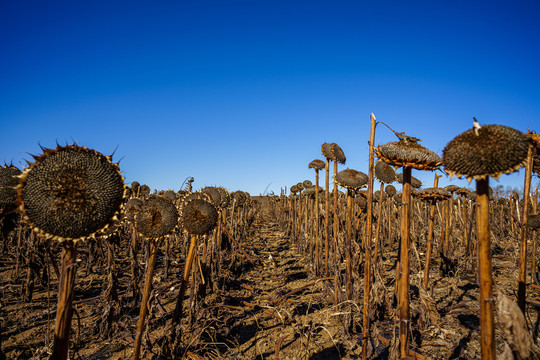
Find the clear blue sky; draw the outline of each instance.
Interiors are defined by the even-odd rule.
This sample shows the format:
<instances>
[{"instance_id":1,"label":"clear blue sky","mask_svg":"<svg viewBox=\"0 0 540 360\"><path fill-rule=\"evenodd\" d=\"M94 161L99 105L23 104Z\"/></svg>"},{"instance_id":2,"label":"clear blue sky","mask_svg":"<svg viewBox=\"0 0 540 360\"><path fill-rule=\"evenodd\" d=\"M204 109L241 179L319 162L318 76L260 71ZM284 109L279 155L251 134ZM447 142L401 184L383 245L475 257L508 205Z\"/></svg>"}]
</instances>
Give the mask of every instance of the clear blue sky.
<instances>
[{"instance_id":1,"label":"clear blue sky","mask_svg":"<svg viewBox=\"0 0 540 360\"><path fill-rule=\"evenodd\" d=\"M540 2L534 1L250 1L64 1L1 1L0 2L0 160L20 167L43 147L76 142L106 154L114 152L127 183L136 180L155 189L178 189L185 178L193 175L195 188L216 185L257 195L267 189L279 193L281 187L315 177L308 162L323 157L320 150L322 142L337 142L347 155L347 167L367 172L370 113L399 131L422 139L421 144L441 155L449 140L472 126L472 115L483 124L503 124L525 131L529 128L540 131ZM490 184L522 187L524 170L516 175L505 175ZM386 127L377 127L376 143L380 144L397 139ZM434 173L414 171L413 175L431 186ZM441 178L441 186L450 182ZM464 186L466 181L452 182Z\"/></svg>"}]
</instances>

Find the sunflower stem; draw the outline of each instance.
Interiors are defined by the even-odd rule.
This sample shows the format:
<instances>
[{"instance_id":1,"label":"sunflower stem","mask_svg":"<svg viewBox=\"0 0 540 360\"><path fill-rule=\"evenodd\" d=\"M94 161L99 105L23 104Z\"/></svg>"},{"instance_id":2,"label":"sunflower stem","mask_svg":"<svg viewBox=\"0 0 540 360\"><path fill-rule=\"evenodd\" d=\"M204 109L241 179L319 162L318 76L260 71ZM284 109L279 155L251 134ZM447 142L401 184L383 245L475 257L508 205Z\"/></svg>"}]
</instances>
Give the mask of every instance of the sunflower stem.
<instances>
[{"instance_id":1,"label":"sunflower stem","mask_svg":"<svg viewBox=\"0 0 540 360\"><path fill-rule=\"evenodd\" d=\"M525 176L524 184L523 207L523 212L521 225L520 250L520 266L517 297L519 306L524 315L526 310L526 286L527 264L527 229L528 213L531 181L533 161L532 156L533 148L531 145L528 151Z\"/></svg>"},{"instance_id":2,"label":"sunflower stem","mask_svg":"<svg viewBox=\"0 0 540 360\"><path fill-rule=\"evenodd\" d=\"M144 329L145 318L147 313L147 308L148 302L150 295L152 284L153 275L155 267L155 261L157 249L157 246L154 240L151 240L150 245L150 251L143 295L137 327L136 336L134 347L133 355L132 359L135 360L139 359L142 336Z\"/></svg>"},{"instance_id":3,"label":"sunflower stem","mask_svg":"<svg viewBox=\"0 0 540 360\"><path fill-rule=\"evenodd\" d=\"M403 170L402 210L401 223L400 263L399 282L398 292L399 312L400 320L399 329L400 356L404 357L408 356L409 342L408 334L409 326L409 294L410 256L409 252L410 240L410 222L411 200L411 168L404 165Z\"/></svg>"},{"instance_id":4,"label":"sunflower stem","mask_svg":"<svg viewBox=\"0 0 540 360\"><path fill-rule=\"evenodd\" d=\"M477 196L476 200L478 205L477 210L478 253L479 259L480 300L481 340L480 338L482 359L489 360L496 358L495 347L494 324L494 306L492 284L492 273L490 243L489 216L489 178L481 180L477 180Z\"/></svg>"},{"instance_id":5,"label":"sunflower stem","mask_svg":"<svg viewBox=\"0 0 540 360\"><path fill-rule=\"evenodd\" d=\"M363 360L367 359L368 342L370 337L369 298L370 300L371 280L371 257L372 235L372 212L373 202L374 168L374 140L375 136L376 120L375 116L371 113L371 121L369 147L370 147L369 154L368 183L367 206L367 211L366 230L364 240L364 251L365 255L364 270L363 315L363 331L362 354L362 358Z\"/></svg>"},{"instance_id":6,"label":"sunflower stem","mask_svg":"<svg viewBox=\"0 0 540 360\"><path fill-rule=\"evenodd\" d=\"M76 245L73 241L67 240L62 243L61 268L61 276L59 284L59 290L55 326L53 350L50 360L64 360L68 358L69 342L71 323L73 312L72 306L74 293L74 285L76 273L76 258L77 254Z\"/></svg>"}]
</instances>

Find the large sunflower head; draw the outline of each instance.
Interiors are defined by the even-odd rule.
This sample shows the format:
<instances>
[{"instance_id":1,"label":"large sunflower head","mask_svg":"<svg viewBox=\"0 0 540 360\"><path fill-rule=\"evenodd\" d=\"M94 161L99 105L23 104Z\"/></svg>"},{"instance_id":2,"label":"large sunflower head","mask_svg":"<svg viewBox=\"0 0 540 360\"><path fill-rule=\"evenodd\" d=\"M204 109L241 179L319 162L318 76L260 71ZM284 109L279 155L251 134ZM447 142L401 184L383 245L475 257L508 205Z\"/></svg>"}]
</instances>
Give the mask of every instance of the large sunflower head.
<instances>
[{"instance_id":1,"label":"large sunflower head","mask_svg":"<svg viewBox=\"0 0 540 360\"><path fill-rule=\"evenodd\" d=\"M25 220L39 236L60 241L67 240L77 241L104 234L110 226L117 224L119 216L123 211L126 194L124 181L117 164L113 163L110 156L105 156L96 151L73 144L68 146L58 146L54 149L44 149L43 154L34 158L36 162L29 162L29 167L22 172L17 190L19 208Z\"/></svg>"},{"instance_id":2,"label":"large sunflower head","mask_svg":"<svg viewBox=\"0 0 540 360\"><path fill-rule=\"evenodd\" d=\"M443 151L443 161L446 172L451 176L455 175L459 177L465 176L469 181L485 179L489 177L499 178L501 174L514 172L525 165L529 148L532 141L520 131L503 125L484 125L476 132L473 128L458 135L448 143Z\"/></svg>"}]
</instances>

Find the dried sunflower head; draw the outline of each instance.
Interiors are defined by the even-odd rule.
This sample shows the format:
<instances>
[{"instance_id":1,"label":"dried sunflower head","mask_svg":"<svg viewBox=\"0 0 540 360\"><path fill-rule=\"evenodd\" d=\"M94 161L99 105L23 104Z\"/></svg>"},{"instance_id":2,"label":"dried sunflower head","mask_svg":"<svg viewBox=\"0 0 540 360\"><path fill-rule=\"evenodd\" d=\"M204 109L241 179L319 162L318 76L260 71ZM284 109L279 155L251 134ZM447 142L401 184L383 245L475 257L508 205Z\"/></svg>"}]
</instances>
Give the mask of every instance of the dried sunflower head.
<instances>
[{"instance_id":1,"label":"dried sunflower head","mask_svg":"<svg viewBox=\"0 0 540 360\"><path fill-rule=\"evenodd\" d=\"M445 187L445 189L451 193L453 193L460 189L461 188L455 185L452 184Z\"/></svg>"},{"instance_id":2,"label":"dried sunflower head","mask_svg":"<svg viewBox=\"0 0 540 360\"><path fill-rule=\"evenodd\" d=\"M130 188L135 196L137 196L137 194L140 188L140 183L136 181L134 181L130 184Z\"/></svg>"},{"instance_id":3,"label":"dried sunflower head","mask_svg":"<svg viewBox=\"0 0 540 360\"><path fill-rule=\"evenodd\" d=\"M313 186L312 182L309 180L304 180L302 183L302 184L305 190L306 189L310 187Z\"/></svg>"},{"instance_id":4,"label":"dried sunflower head","mask_svg":"<svg viewBox=\"0 0 540 360\"><path fill-rule=\"evenodd\" d=\"M301 192L304 188L303 183L301 182L297 183L296 185L298 192Z\"/></svg>"},{"instance_id":5,"label":"dried sunflower head","mask_svg":"<svg viewBox=\"0 0 540 360\"><path fill-rule=\"evenodd\" d=\"M125 219L128 221L134 221L136 213L139 211L143 203L142 199L136 198L132 198L127 201L125 209Z\"/></svg>"},{"instance_id":6,"label":"dried sunflower head","mask_svg":"<svg viewBox=\"0 0 540 360\"><path fill-rule=\"evenodd\" d=\"M216 227L218 219L218 213L216 208L213 203L200 199L193 199L185 203L182 209L181 216L183 228L190 234L195 235L203 235L209 233Z\"/></svg>"},{"instance_id":7,"label":"dried sunflower head","mask_svg":"<svg viewBox=\"0 0 540 360\"><path fill-rule=\"evenodd\" d=\"M151 190L149 186L145 184L144 184L140 186L139 191L139 196L148 196L150 194Z\"/></svg>"},{"instance_id":8,"label":"dried sunflower head","mask_svg":"<svg viewBox=\"0 0 540 360\"><path fill-rule=\"evenodd\" d=\"M484 125L476 132L472 129L463 132L448 143L443 151L443 161L445 170L450 176L465 177L470 181L473 179L478 180L485 179L489 177L498 178L504 173L510 173L518 170L525 165L528 151L531 141L521 131L502 125Z\"/></svg>"},{"instance_id":9,"label":"dried sunflower head","mask_svg":"<svg viewBox=\"0 0 540 360\"><path fill-rule=\"evenodd\" d=\"M339 185L348 189L355 190L360 188L367 184L368 180L367 175L359 171L352 169L346 169L337 173L335 180Z\"/></svg>"},{"instance_id":10,"label":"dried sunflower head","mask_svg":"<svg viewBox=\"0 0 540 360\"><path fill-rule=\"evenodd\" d=\"M376 190L373 195L373 201L378 202L381 200L381 192L380 190ZM386 199L386 195L387 196L385 192L382 192L382 198L385 199Z\"/></svg>"},{"instance_id":11,"label":"dried sunflower head","mask_svg":"<svg viewBox=\"0 0 540 360\"><path fill-rule=\"evenodd\" d=\"M9 208L15 208L15 202L17 197L17 193L16 189L15 189L19 182L19 178L18 178L21 173L19 169L11 165L5 165L0 167L0 212L7 210Z\"/></svg>"},{"instance_id":12,"label":"dried sunflower head","mask_svg":"<svg viewBox=\"0 0 540 360\"><path fill-rule=\"evenodd\" d=\"M233 199L236 203L237 206L241 206L242 205L246 202L247 198L244 192L242 191L236 191L231 194Z\"/></svg>"},{"instance_id":13,"label":"dried sunflower head","mask_svg":"<svg viewBox=\"0 0 540 360\"><path fill-rule=\"evenodd\" d=\"M172 190L167 190L163 192L162 196L164 197L173 203L175 203L176 199L177 199L176 192L175 192Z\"/></svg>"},{"instance_id":14,"label":"dried sunflower head","mask_svg":"<svg viewBox=\"0 0 540 360\"><path fill-rule=\"evenodd\" d=\"M315 195L315 193L317 192L317 188L319 192L321 192L325 190L321 187L319 185L318 189L317 186L313 185L311 186L306 188L303 193L305 195Z\"/></svg>"},{"instance_id":15,"label":"dried sunflower head","mask_svg":"<svg viewBox=\"0 0 540 360\"><path fill-rule=\"evenodd\" d=\"M206 194L210 197L210 201L217 207L219 208L220 205L222 200L221 197L221 192L219 191L217 187L206 187L202 189L201 188L200 193Z\"/></svg>"},{"instance_id":16,"label":"dried sunflower head","mask_svg":"<svg viewBox=\"0 0 540 360\"><path fill-rule=\"evenodd\" d=\"M84 147L80 147L74 144L69 146L59 146L55 149L45 149L42 155L34 157L36 162L29 162L29 167L23 171L17 188L19 208L24 218L38 235L60 241L67 240L76 241L103 234L109 227L116 223L123 210L125 195L125 186L117 164L111 162L111 156L105 156L98 152Z\"/></svg>"},{"instance_id":17,"label":"dried sunflower head","mask_svg":"<svg viewBox=\"0 0 540 360\"><path fill-rule=\"evenodd\" d=\"M230 202L230 197L229 193L225 188L221 187L217 187L218 191L220 192L221 200L219 207L222 209L223 209L229 206Z\"/></svg>"},{"instance_id":18,"label":"dried sunflower head","mask_svg":"<svg viewBox=\"0 0 540 360\"><path fill-rule=\"evenodd\" d=\"M330 147L330 150L333 156L334 161L336 161L341 164L345 164L346 160L346 157L343 151L339 146L337 143L332 143Z\"/></svg>"},{"instance_id":19,"label":"dried sunflower head","mask_svg":"<svg viewBox=\"0 0 540 360\"><path fill-rule=\"evenodd\" d=\"M533 131L530 131L529 129L525 135L531 140L534 147L535 151L536 154L540 154L540 135Z\"/></svg>"},{"instance_id":20,"label":"dried sunflower head","mask_svg":"<svg viewBox=\"0 0 540 360\"><path fill-rule=\"evenodd\" d=\"M397 191L396 192L396 188L392 185L387 185L384 190L385 190L386 194L391 197L395 195Z\"/></svg>"},{"instance_id":21,"label":"dried sunflower head","mask_svg":"<svg viewBox=\"0 0 540 360\"><path fill-rule=\"evenodd\" d=\"M443 188L426 188L419 191L418 196L420 199L427 200L433 200L431 201L442 200L447 199L451 197L451 193L447 190Z\"/></svg>"},{"instance_id":22,"label":"dried sunflower head","mask_svg":"<svg viewBox=\"0 0 540 360\"><path fill-rule=\"evenodd\" d=\"M374 169L375 175L378 180L383 183L389 184L395 181L396 181L396 177L395 170L389 165L383 161L382 160L378 160L375 165Z\"/></svg>"},{"instance_id":23,"label":"dried sunflower head","mask_svg":"<svg viewBox=\"0 0 540 360\"><path fill-rule=\"evenodd\" d=\"M206 201L212 202L212 200L209 194L207 193L197 192L193 192L195 193L187 193L182 196L182 198L178 201L180 213L182 210L183 206L193 199L202 199Z\"/></svg>"},{"instance_id":24,"label":"dried sunflower head","mask_svg":"<svg viewBox=\"0 0 540 360\"><path fill-rule=\"evenodd\" d=\"M420 188L422 186L422 182L418 179L412 176L411 177L411 186L416 189ZM402 184L403 184L403 174L401 173L397 173L396 176L397 181Z\"/></svg>"},{"instance_id":25,"label":"dried sunflower head","mask_svg":"<svg viewBox=\"0 0 540 360\"><path fill-rule=\"evenodd\" d=\"M174 203L164 197L156 195L151 195L146 198L135 216L135 227L139 233L149 239L158 239L170 234L178 224L178 213Z\"/></svg>"},{"instance_id":26,"label":"dried sunflower head","mask_svg":"<svg viewBox=\"0 0 540 360\"><path fill-rule=\"evenodd\" d=\"M292 186L291 185L290 190L291 194L296 195L294 194L298 193L299 190L296 184Z\"/></svg>"},{"instance_id":27,"label":"dried sunflower head","mask_svg":"<svg viewBox=\"0 0 540 360\"><path fill-rule=\"evenodd\" d=\"M441 158L436 154L430 150L414 142L399 140L401 141L386 143L375 148L376 156L383 161L392 166L397 167L405 166L420 170L434 170L439 168L441 164Z\"/></svg>"},{"instance_id":28,"label":"dried sunflower head","mask_svg":"<svg viewBox=\"0 0 540 360\"><path fill-rule=\"evenodd\" d=\"M328 159L327 160L335 161L334 156L331 151L331 144L326 142L322 144L321 149L323 156L324 156Z\"/></svg>"},{"instance_id":29,"label":"dried sunflower head","mask_svg":"<svg viewBox=\"0 0 540 360\"><path fill-rule=\"evenodd\" d=\"M365 197L361 196L358 196L354 198L354 202L363 210L367 208L367 202Z\"/></svg>"},{"instance_id":30,"label":"dried sunflower head","mask_svg":"<svg viewBox=\"0 0 540 360\"><path fill-rule=\"evenodd\" d=\"M317 159L315 159L309 163L308 168L313 168L318 171L318 170L322 170L325 169L325 162L321 160Z\"/></svg>"}]
</instances>

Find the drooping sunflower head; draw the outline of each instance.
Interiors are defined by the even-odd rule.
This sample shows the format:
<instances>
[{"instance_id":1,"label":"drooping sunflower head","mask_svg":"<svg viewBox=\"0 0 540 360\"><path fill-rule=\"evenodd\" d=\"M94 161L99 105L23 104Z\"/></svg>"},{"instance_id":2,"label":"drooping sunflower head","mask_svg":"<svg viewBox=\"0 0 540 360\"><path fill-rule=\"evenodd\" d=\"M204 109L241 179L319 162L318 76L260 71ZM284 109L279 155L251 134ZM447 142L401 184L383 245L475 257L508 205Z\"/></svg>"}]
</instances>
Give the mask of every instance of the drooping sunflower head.
<instances>
[{"instance_id":1,"label":"drooping sunflower head","mask_svg":"<svg viewBox=\"0 0 540 360\"><path fill-rule=\"evenodd\" d=\"M222 209L226 208L229 206L230 202L230 196L229 191L222 187L217 187L218 192L219 191L221 199L219 207Z\"/></svg>"},{"instance_id":2,"label":"drooping sunflower head","mask_svg":"<svg viewBox=\"0 0 540 360\"><path fill-rule=\"evenodd\" d=\"M157 195L151 195L146 198L138 211L135 215L135 227L139 233L149 239L158 239L170 234L178 224L178 212L173 202L164 197Z\"/></svg>"},{"instance_id":3,"label":"drooping sunflower head","mask_svg":"<svg viewBox=\"0 0 540 360\"><path fill-rule=\"evenodd\" d=\"M309 163L308 168L312 168L316 170L316 171L323 170L325 167L325 162L319 159L315 159Z\"/></svg>"},{"instance_id":4,"label":"drooping sunflower head","mask_svg":"<svg viewBox=\"0 0 540 360\"><path fill-rule=\"evenodd\" d=\"M318 192L324 191L325 190L321 187L320 186L318 187L315 185L311 185L304 190L303 194L306 195L313 196Z\"/></svg>"},{"instance_id":5,"label":"drooping sunflower head","mask_svg":"<svg viewBox=\"0 0 540 360\"><path fill-rule=\"evenodd\" d=\"M345 164L346 161L346 157L343 151L340 146L336 143L332 143L330 149L334 159L334 161L336 161L341 164Z\"/></svg>"},{"instance_id":6,"label":"drooping sunflower head","mask_svg":"<svg viewBox=\"0 0 540 360\"><path fill-rule=\"evenodd\" d=\"M219 208L222 201L222 194L217 187L206 187L202 189L201 188L200 193L207 194L209 197L211 202L218 208Z\"/></svg>"},{"instance_id":7,"label":"drooping sunflower head","mask_svg":"<svg viewBox=\"0 0 540 360\"><path fill-rule=\"evenodd\" d=\"M434 201L447 199L451 197L451 193L447 190L443 188L435 188L431 187L433 188L426 188L419 191L418 196L421 199L430 201Z\"/></svg>"},{"instance_id":8,"label":"drooping sunflower head","mask_svg":"<svg viewBox=\"0 0 540 360\"><path fill-rule=\"evenodd\" d=\"M240 191L236 191L231 194L236 206L241 206L245 204L247 199L247 197L244 192L239 190Z\"/></svg>"},{"instance_id":9,"label":"drooping sunflower head","mask_svg":"<svg viewBox=\"0 0 540 360\"><path fill-rule=\"evenodd\" d=\"M59 241L68 240L76 241L101 235L110 227L116 225L123 210L127 193L123 178L116 163L111 162L111 156L105 156L94 150L73 144L68 146L58 146L54 149L45 149L42 155L34 157L35 162L29 162L29 167L22 172L17 190L19 208L25 220L39 236Z\"/></svg>"},{"instance_id":10,"label":"drooping sunflower head","mask_svg":"<svg viewBox=\"0 0 540 360\"><path fill-rule=\"evenodd\" d=\"M385 162L381 160L378 160L375 165L374 170L375 175L378 180L383 183L388 184L392 183L392 182L396 181L396 174L394 168Z\"/></svg>"},{"instance_id":11,"label":"drooping sunflower head","mask_svg":"<svg viewBox=\"0 0 540 360\"><path fill-rule=\"evenodd\" d=\"M451 193L453 194L455 192L461 188L456 185L452 184L449 185L444 188Z\"/></svg>"},{"instance_id":12,"label":"drooping sunflower head","mask_svg":"<svg viewBox=\"0 0 540 360\"><path fill-rule=\"evenodd\" d=\"M422 188L422 183L420 180L413 176L411 176L411 186L416 189L419 189L421 186ZM402 184L403 184L403 174L401 173L397 173L396 176L397 181Z\"/></svg>"},{"instance_id":13,"label":"drooping sunflower head","mask_svg":"<svg viewBox=\"0 0 540 360\"><path fill-rule=\"evenodd\" d=\"M520 131L503 125L484 125L475 132L472 128L458 135L448 143L443 151L443 161L445 170L450 176L465 177L470 181L473 179L478 180L485 179L489 177L498 178L503 174L514 172L525 165L529 148L532 141Z\"/></svg>"},{"instance_id":14,"label":"drooping sunflower head","mask_svg":"<svg viewBox=\"0 0 540 360\"><path fill-rule=\"evenodd\" d=\"M148 185L144 184L140 186L139 191L139 195L143 197L146 196L150 195L151 191L151 189Z\"/></svg>"},{"instance_id":15,"label":"drooping sunflower head","mask_svg":"<svg viewBox=\"0 0 540 360\"><path fill-rule=\"evenodd\" d=\"M140 187L141 186L139 182L135 181L133 181L130 185L130 189L131 189L134 196L138 196L139 191Z\"/></svg>"},{"instance_id":16,"label":"drooping sunflower head","mask_svg":"<svg viewBox=\"0 0 540 360\"><path fill-rule=\"evenodd\" d=\"M392 142L381 145L375 148L376 156L386 163L395 167L407 166L419 170L434 170L439 168L441 164L441 158L432 151L414 142L399 140L401 141Z\"/></svg>"},{"instance_id":17,"label":"drooping sunflower head","mask_svg":"<svg viewBox=\"0 0 540 360\"><path fill-rule=\"evenodd\" d=\"M21 173L19 169L12 165L5 165L0 167L0 212L9 208L10 207L15 207L15 203L17 196L17 192L15 188L19 182L19 178L18 178Z\"/></svg>"},{"instance_id":18,"label":"drooping sunflower head","mask_svg":"<svg viewBox=\"0 0 540 360\"><path fill-rule=\"evenodd\" d=\"M324 157L328 160L334 160L334 156L331 151L331 143L326 143L326 142L321 145L321 150Z\"/></svg>"},{"instance_id":19,"label":"drooping sunflower head","mask_svg":"<svg viewBox=\"0 0 540 360\"><path fill-rule=\"evenodd\" d=\"M385 187L385 191L387 195L391 197L395 195L397 192L396 188L392 185L388 185Z\"/></svg>"},{"instance_id":20,"label":"drooping sunflower head","mask_svg":"<svg viewBox=\"0 0 540 360\"><path fill-rule=\"evenodd\" d=\"M182 207L182 211L181 216L183 228L190 234L195 235L203 235L209 233L216 227L218 219L218 212L214 204L201 198L195 198L185 203Z\"/></svg>"},{"instance_id":21,"label":"drooping sunflower head","mask_svg":"<svg viewBox=\"0 0 540 360\"><path fill-rule=\"evenodd\" d=\"M174 204L176 202L177 198L176 192L172 190L167 190L161 195L166 198Z\"/></svg>"},{"instance_id":22,"label":"drooping sunflower head","mask_svg":"<svg viewBox=\"0 0 540 360\"><path fill-rule=\"evenodd\" d=\"M125 209L125 217L124 217L126 221L134 221L135 217L135 216L142 206L143 202L141 199L137 198L132 198L127 201Z\"/></svg>"},{"instance_id":23,"label":"drooping sunflower head","mask_svg":"<svg viewBox=\"0 0 540 360\"><path fill-rule=\"evenodd\" d=\"M348 188L346 189L356 190L366 185L368 181L368 177L365 173L352 169L346 169L341 171L336 175L335 179L336 183L343 187Z\"/></svg>"}]
</instances>

